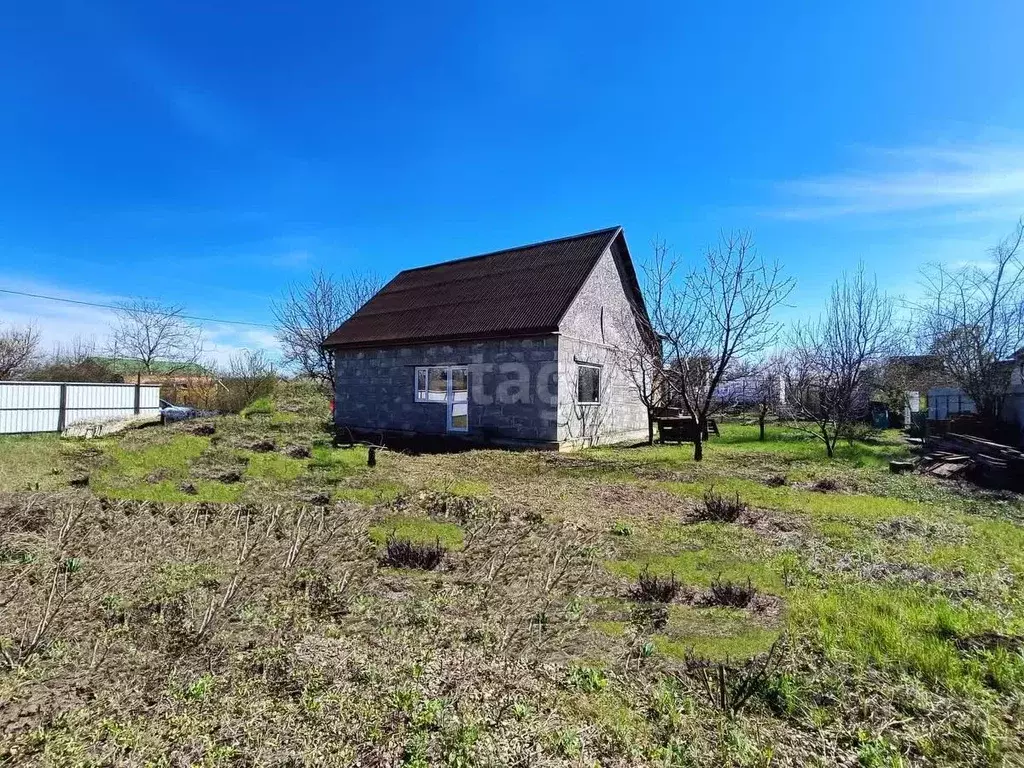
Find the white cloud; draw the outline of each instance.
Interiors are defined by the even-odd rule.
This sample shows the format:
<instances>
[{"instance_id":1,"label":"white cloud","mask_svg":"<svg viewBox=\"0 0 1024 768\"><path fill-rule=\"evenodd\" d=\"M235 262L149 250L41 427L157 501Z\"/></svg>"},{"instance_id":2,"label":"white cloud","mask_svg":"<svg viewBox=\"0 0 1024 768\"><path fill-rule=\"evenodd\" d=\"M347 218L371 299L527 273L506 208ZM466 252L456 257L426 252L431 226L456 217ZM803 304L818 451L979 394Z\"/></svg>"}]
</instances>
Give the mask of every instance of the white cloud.
<instances>
[{"instance_id":1,"label":"white cloud","mask_svg":"<svg viewBox=\"0 0 1024 768\"><path fill-rule=\"evenodd\" d=\"M282 253L272 257L270 261L273 266L285 268L298 268L305 267L310 263L312 258L311 253L307 250L301 249L297 249Z\"/></svg>"},{"instance_id":2,"label":"white cloud","mask_svg":"<svg viewBox=\"0 0 1024 768\"><path fill-rule=\"evenodd\" d=\"M948 223L962 223L1006 218L1011 210L1016 217L1024 210L1024 145L1005 143L958 146L948 145L871 150L864 153L865 164L874 164L872 169L855 169L818 177L791 180L780 183L776 188L785 202L768 212L775 217L801 220L833 218L846 216L917 212L939 215Z\"/></svg>"},{"instance_id":3,"label":"white cloud","mask_svg":"<svg viewBox=\"0 0 1024 768\"><path fill-rule=\"evenodd\" d=\"M101 350L108 340L109 330L115 319L114 311L106 308L54 301L46 299L0 293L0 325L32 325L40 331L43 350L47 351L59 344L66 344L78 338L94 343ZM246 349L262 349L276 358L280 350L272 329L203 321L205 359L218 365L225 365L232 355ZM124 298L119 296L74 290L51 284L5 278L2 287L12 290L95 304L114 304Z\"/></svg>"},{"instance_id":4,"label":"white cloud","mask_svg":"<svg viewBox=\"0 0 1024 768\"><path fill-rule=\"evenodd\" d=\"M57 344L67 343L77 338L94 341L100 346L106 341L109 328L114 319L113 311L105 308L60 302L25 296L5 294L0 294L0 324L34 325L40 332L44 349L49 349ZM12 279L5 277L2 288L47 296L53 296L76 301L104 304L116 303L121 297L91 292L73 291L49 284Z\"/></svg>"}]
</instances>

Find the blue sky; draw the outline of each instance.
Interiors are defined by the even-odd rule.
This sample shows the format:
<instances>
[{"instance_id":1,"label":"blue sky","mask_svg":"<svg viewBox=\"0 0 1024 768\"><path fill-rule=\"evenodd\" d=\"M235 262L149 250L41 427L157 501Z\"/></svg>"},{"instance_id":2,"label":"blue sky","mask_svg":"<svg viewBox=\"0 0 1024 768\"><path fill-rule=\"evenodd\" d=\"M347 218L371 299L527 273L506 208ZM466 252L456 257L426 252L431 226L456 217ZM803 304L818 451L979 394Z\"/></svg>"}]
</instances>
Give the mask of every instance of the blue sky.
<instances>
[{"instance_id":1,"label":"blue sky","mask_svg":"<svg viewBox=\"0 0 1024 768\"><path fill-rule=\"evenodd\" d=\"M387 277L402 268L621 223L636 259L645 259L656 236L692 258L724 228L750 228L764 253L781 260L798 280L790 316L814 312L829 282L861 258L895 291L912 292L922 263L979 260L1024 212L1024 84L1020 81L1019 30L1024 27L1024 4L1016 2L704 3L348 3L40 2L7 7L0 31L0 287L104 302L138 294L185 304L193 314L270 323L269 301L312 269L372 269ZM36 321L49 341L102 333L108 316L101 310L0 295L0 322ZM211 351L221 357L237 346L270 344L270 330L210 324Z\"/></svg>"}]
</instances>

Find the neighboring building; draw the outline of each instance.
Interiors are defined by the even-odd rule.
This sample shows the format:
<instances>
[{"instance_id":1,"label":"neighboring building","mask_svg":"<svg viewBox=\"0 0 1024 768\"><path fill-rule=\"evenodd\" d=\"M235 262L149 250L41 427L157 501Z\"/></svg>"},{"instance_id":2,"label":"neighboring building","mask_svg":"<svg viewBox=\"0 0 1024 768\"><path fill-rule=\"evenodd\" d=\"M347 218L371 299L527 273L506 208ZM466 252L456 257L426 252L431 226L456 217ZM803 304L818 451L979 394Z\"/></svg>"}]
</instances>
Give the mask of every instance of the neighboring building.
<instances>
[{"instance_id":1,"label":"neighboring building","mask_svg":"<svg viewBox=\"0 0 1024 768\"><path fill-rule=\"evenodd\" d=\"M478 443L526 447L562 448L647 438L647 411L620 363L622 346L630 336L623 325L647 314L621 226L608 229L403 271L325 340L335 359L335 422L338 428L378 436L445 436Z\"/></svg>"},{"instance_id":2,"label":"neighboring building","mask_svg":"<svg viewBox=\"0 0 1024 768\"><path fill-rule=\"evenodd\" d=\"M768 374L752 374L719 382L713 398L718 408L749 408L757 406L764 402L772 406L784 406L786 402L785 378L782 373Z\"/></svg>"},{"instance_id":3,"label":"neighboring building","mask_svg":"<svg viewBox=\"0 0 1024 768\"><path fill-rule=\"evenodd\" d=\"M214 407L218 391L223 385L219 380L216 373L197 363L178 363L167 361L153 361L148 368L138 361L126 358L104 357L92 357L91 359L127 384L159 385L161 389L161 397L172 403L205 409Z\"/></svg>"},{"instance_id":4,"label":"neighboring building","mask_svg":"<svg viewBox=\"0 0 1024 768\"><path fill-rule=\"evenodd\" d=\"M1017 433L1017 443L1024 446L1024 351L1019 351L1010 359L1004 362L1010 368L1010 381L1002 407L1001 418L1010 428L1006 439L1012 441L1012 434ZM963 390L955 386L933 387L927 390L926 402L929 421L945 421L961 415L973 414L977 412L976 404Z\"/></svg>"}]
</instances>

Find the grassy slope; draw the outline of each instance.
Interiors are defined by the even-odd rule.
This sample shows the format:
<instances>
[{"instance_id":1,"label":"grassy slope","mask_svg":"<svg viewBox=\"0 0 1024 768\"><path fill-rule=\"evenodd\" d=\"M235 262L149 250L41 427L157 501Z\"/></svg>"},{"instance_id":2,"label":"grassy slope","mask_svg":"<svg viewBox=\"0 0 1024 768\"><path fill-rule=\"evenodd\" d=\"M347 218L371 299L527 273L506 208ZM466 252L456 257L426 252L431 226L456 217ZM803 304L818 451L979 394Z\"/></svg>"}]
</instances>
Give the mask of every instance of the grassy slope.
<instances>
[{"instance_id":1,"label":"grassy slope","mask_svg":"<svg viewBox=\"0 0 1024 768\"><path fill-rule=\"evenodd\" d=\"M886 461L906 453L894 434L871 444L843 445L831 463L813 438L776 427L761 444L753 427L728 424L696 465L688 447L603 448L572 455L512 454L490 450L437 457L380 453L377 468L367 469L365 449L330 449L316 396L294 389L241 415L217 420L216 439L189 434L189 424L97 443L103 453L92 461L92 490L110 498L146 501L302 502L322 492L350 507L344 535L301 568L257 570L235 625L226 623L205 641L226 656L212 672L161 639L175 628L193 634L211 596L231 583L236 530L196 514L188 531L160 516L149 522L164 533L168 550L90 562L102 575L130 572L131 590L114 586L94 599L124 606L125 622L79 641L123 628L141 653L161 662L137 672L139 688L156 685L161 706L144 716L105 693L94 707L11 742L61 760L96 738L116 755L129 742L142 754L156 754L168 740L191 739L193 758L216 764L254 753L255 728L270 732L292 752L339 765L361 752L391 763L509 761L520 749L554 763L691 764L829 764L853 758L872 766L931 760L939 764L1010 764L1022 755L1012 724L1021 712L1024 661L1019 650L974 639L1024 634L1024 532L1021 500L955 490L922 477L889 475ZM711 710L692 679L672 675L688 655L737 659L765 650L782 632L790 638L785 661L744 716L725 720ZM767 597L757 610L710 607L682 599L654 626L628 597L629 584L644 569L673 576L698 594L716 579L753 583ZM438 575L375 568L376 552L391 533L450 547L449 565ZM50 440L12 444L28 458L4 489L15 490L43 478L53 487L52 461L65 453ZM0 693L24 695L48 675L82 663L71 640L68 650L12 673ZM693 522L704 492L738 494L753 509L737 523ZM345 712L354 730L335 734L338 755L314 735L328 712ZM286 664L291 700L271 691L266 653ZM215 720L225 717L245 734L242 746L212 738ZM310 458L291 458L282 452L289 444L310 447ZM244 467L239 483L213 478L229 467ZM292 519L279 536L284 549L301 525ZM252 442L270 437L277 451L254 452ZM826 478L839 488L826 494L813 488Z\"/></svg>"}]
</instances>

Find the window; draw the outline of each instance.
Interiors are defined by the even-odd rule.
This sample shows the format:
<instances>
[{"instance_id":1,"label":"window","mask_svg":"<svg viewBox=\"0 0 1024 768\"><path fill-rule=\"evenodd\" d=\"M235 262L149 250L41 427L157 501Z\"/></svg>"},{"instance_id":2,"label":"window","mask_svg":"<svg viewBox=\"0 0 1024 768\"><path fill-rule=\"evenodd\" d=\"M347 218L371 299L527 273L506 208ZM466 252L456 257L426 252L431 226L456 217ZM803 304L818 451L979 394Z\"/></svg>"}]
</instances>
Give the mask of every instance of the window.
<instances>
[{"instance_id":1,"label":"window","mask_svg":"<svg viewBox=\"0 0 1024 768\"><path fill-rule=\"evenodd\" d=\"M452 432L466 432L469 428L468 390L469 386L468 368L464 366L424 366L415 368L415 402L439 402L447 405L447 431Z\"/></svg>"},{"instance_id":2,"label":"window","mask_svg":"<svg viewBox=\"0 0 1024 768\"><path fill-rule=\"evenodd\" d=\"M420 402L446 402L448 387L448 367L416 367L416 382L415 401Z\"/></svg>"},{"instance_id":3,"label":"window","mask_svg":"<svg viewBox=\"0 0 1024 768\"><path fill-rule=\"evenodd\" d=\"M581 364L577 366L577 402L580 404L598 404L600 401L600 382L601 370L599 366Z\"/></svg>"}]
</instances>

